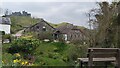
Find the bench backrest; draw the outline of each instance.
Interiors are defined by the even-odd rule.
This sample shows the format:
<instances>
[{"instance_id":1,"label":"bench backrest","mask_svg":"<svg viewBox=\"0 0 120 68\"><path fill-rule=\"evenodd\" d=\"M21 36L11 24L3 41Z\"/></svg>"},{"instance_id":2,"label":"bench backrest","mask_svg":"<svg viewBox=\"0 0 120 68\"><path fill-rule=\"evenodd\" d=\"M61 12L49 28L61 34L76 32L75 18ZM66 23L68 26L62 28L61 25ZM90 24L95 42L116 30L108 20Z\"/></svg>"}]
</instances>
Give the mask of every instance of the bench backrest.
<instances>
[{"instance_id":1,"label":"bench backrest","mask_svg":"<svg viewBox=\"0 0 120 68\"><path fill-rule=\"evenodd\" d=\"M88 48L88 56L89 60L88 65L91 66L92 66L93 62L93 58L106 58L115 57L116 58L117 66L119 67L120 66L120 49L118 48ZM119 66L118 66L118 65L119 65Z\"/></svg>"},{"instance_id":2,"label":"bench backrest","mask_svg":"<svg viewBox=\"0 0 120 68\"><path fill-rule=\"evenodd\" d=\"M88 58L89 56L89 55L93 57L94 58L103 58L116 57L118 55L119 49L117 48L88 48Z\"/></svg>"}]
</instances>

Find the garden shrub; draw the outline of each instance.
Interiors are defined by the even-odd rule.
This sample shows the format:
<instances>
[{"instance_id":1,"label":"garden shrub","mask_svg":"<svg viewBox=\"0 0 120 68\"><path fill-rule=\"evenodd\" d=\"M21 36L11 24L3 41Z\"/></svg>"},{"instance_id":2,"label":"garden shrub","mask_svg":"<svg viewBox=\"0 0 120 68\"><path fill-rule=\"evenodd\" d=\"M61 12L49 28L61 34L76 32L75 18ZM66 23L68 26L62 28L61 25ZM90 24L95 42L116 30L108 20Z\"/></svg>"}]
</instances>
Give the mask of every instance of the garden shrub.
<instances>
[{"instance_id":1,"label":"garden shrub","mask_svg":"<svg viewBox=\"0 0 120 68\"><path fill-rule=\"evenodd\" d=\"M0 31L0 35L5 35L5 31Z\"/></svg>"},{"instance_id":2,"label":"garden shrub","mask_svg":"<svg viewBox=\"0 0 120 68\"><path fill-rule=\"evenodd\" d=\"M20 49L22 49L18 46L13 46L8 49L8 53L14 54L20 52Z\"/></svg>"},{"instance_id":3,"label":"garden shrub","mask_svg":"<svg viewBox=\"0 0 120 68\"><path fill-rule=\"evenodd\" d=\"M33 54L34 50L40 45L40 42L38 40L34 39L26 39L20 38L16 40L14 40L11 44L11 45L8 50L8 52L12 54L20 52L20 53L25 54Z\"/></svg>"},{"instance_id":4,"label":"garden shrub","mask_svg":"<svg viewBox=\"0 0 120 68\"><path fill-rule=\"evenodd\" d=\"M11 39L11 35L10 34L6 34L2 36L3 41L5 39Z\"/></svg>"}]
</instances>

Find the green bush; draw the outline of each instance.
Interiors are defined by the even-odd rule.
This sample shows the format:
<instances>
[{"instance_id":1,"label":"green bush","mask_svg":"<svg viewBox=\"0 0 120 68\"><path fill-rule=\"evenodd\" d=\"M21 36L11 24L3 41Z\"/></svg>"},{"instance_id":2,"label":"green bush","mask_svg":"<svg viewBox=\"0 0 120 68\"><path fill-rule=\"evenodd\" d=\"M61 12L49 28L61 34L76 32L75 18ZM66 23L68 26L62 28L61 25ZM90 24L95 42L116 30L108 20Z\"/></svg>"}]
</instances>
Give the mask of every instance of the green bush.
<instances>
[{"instance_id":1,"label":"green bush","mask_svg":"<svg viewBox=\"0 0 120 68\"><path fill-rule=\"evenodd\" d=\"M10 34L6 34L1 37L4 39L11 39L11 35Z\"/></svg>"},{"instance_id":2,"label":"green bush","mask_svg":"<svg viewBox=\"0 0 120 68\"><path fill-rule=\"evenodd\" d=\"M11 43L11 47L9 47L8 52L12 54L17 53L19 52L25 54L23 53L28 54L33 54L33 51L39 46L40 42L38 40L34 39L26 39L20 38L16 40L15 40Z\"/></svg>"},{"instance_id":3,"label":"green bush","mask_svg":"<svg viewBox=\"0 0 120 68\"><path fill-rule=\"evenodd\" d=\"M0 35L5 35L5 31L0 31Z\"/></svg>"}]
</instances>

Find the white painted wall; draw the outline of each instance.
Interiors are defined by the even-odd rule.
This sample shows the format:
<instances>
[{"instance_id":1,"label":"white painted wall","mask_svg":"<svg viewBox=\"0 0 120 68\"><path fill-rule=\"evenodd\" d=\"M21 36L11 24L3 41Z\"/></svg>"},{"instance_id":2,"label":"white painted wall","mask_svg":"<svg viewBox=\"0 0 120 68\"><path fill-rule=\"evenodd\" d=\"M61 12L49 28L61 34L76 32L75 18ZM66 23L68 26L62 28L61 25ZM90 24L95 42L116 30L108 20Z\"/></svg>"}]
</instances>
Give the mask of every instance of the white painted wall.
<instances>
[{"instance_id":1,"label":"white painted wall","mask_svg":"<svg viewBox=\"0 0 120 68\"><path fill-rule=\"evenodd\" d=\"M67 34L64 34L65 41L67 41Z\"/></svg>"},{"instance_id":2,"label":"white painted wall","mask_svg":"<svg viewBox=\"0 0 120 68\"><path fill-rule=\"evenodd\" d=\"M5 31L5 34L10 34L10 27L12 26L4 24L0 24L0 31Z\"/></svg>"}]
</instances>

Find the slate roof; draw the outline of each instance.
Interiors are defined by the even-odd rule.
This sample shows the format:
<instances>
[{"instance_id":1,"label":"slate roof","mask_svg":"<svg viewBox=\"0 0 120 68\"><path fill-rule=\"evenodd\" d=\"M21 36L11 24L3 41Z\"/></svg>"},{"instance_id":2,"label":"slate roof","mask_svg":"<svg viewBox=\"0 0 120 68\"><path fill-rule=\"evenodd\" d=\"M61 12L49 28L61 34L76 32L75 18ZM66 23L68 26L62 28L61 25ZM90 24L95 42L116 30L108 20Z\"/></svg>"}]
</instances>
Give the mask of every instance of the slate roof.
<instances>
[{"instance_id":1,"label":"slate roof","mask_svg":"<svg viewBox=\"0 0 120 68\"><path fill-rule=\"evenodd\" d=\"M60 25L57 29L56 27L56 31L60 31L60 33L64 33L63 34L71 32L71 30L79 30L81 30L77 28L77 26L72 25L74 24L66 24L61 26ZM72 32L73 32L74 31L72 31Z\"/></svg>"},{"instance_id":2,"label":"slate roof","mask_svg":"<svg viewBox=\"0 0 120 68\"><path fill-rule=\"evenodd\" d=\"M40 27L44 26L43 25L43 23L45 23L51 27L51 28L56 29L53 27L43 19L41 18L39 18L39 22L29 27L31 28L38 24L40 24Z\"/></svg>"},{"instance_id":3,"label":"slate roof","mask_svg":"<svg viewBox=\"0 0 120 68\"><path fill-rule=\"evenodd\" d=\"M0 17L0 24L5 24L10 25L11 23L11 21L9 17Z\"/></svg>"}]
</instances>

